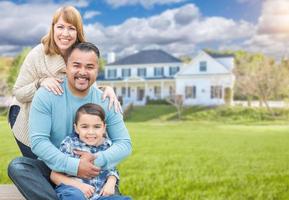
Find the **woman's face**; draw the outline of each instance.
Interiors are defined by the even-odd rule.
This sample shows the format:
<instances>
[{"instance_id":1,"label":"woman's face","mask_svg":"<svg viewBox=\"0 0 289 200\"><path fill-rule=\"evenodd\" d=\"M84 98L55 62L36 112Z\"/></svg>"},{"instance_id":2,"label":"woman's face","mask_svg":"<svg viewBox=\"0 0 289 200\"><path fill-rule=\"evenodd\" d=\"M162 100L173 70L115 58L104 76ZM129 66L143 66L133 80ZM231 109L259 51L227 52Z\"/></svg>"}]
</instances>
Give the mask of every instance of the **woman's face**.
<instances>
[{"instance_id":1,"label":"woman's face","mask_svg":"<svg viewBox=\"0 0 289 200\"><path fill-rule=\"evenodd\" d=\"M54 29L54 40L62 55L65 55L68 49L76 42L77 36L77 32L76 27L71 24L64 21L61 15L56 23L55 22Z\"/></svg>"}]
</instances>

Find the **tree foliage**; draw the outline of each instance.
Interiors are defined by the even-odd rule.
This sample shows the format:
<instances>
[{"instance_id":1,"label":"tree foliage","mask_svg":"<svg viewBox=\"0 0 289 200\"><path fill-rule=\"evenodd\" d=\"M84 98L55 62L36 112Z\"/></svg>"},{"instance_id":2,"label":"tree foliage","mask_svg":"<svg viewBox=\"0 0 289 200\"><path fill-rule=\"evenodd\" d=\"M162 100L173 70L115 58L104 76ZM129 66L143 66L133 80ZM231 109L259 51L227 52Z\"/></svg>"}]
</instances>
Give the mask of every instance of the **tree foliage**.
<instances>
[{"instance_id":1,"label":"tree foliage","mask_svg":"<svg viewBox=\"0 0 289 200\"><path fill-rule=\"evenodd\" d=\"M261 103L264 103L268 110L271 110L268 103L268 100L277 98L288 94L289 88L288 68L287 68L280 64L277 64L273 59L266 56L262 54L257 54L241 53L237 61L235 70L236 80L236 90L242 94L248 97L257 97Z\"/></svg>"},{"instance_id":2,"label":"tree foliage","mask_svg":"<svg viewBox=\"0 0 289 200\"><path fill-rule=\"evenodd\" d=\"M12 90L13 87L17 78L20 68L24 60L28 53L31 49L32 48L24 48L20 54L13 60L12 65L9 71L9 74L7 79L7 83L10 90Z\"/></svg>"}]
</instances>

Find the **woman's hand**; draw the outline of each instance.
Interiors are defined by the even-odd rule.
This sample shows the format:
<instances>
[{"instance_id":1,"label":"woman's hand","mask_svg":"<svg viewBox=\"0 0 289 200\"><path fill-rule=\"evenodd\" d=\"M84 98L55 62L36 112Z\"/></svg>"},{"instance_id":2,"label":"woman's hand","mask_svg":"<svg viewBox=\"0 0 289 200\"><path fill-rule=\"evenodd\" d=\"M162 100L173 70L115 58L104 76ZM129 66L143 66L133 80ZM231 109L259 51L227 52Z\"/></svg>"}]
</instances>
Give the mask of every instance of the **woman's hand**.
<instances>
[{"instance_id":1,"label":"woman's hand","mask_svg":"<svg viewBox=\"0 0 289 200\"><path fill-rule=\"evenodd\" d=\"M104 90L102 97L103 100L108 97L109 99L109 110L114 104L114 108L115 112L119 112L122 113L122 108L120 102L119 102L117 97L112 87L108 86L106 86L105 85Z\"/></svg>"},{"instance_id":2,"label":"woman's hand","mask_svg":"<svg viewBox=\"0 0 289 200\"><path fill-rule=\"evenodd\" d=\"M62 84L63 80L58 78L52 77L48 77L44 79L43 79L40 84L40 86L41 86L45 88L50 92L52 92L56 95L61 95L63 94L63 90L60 84L61 82Z\"/></svg>"}]
</instances>

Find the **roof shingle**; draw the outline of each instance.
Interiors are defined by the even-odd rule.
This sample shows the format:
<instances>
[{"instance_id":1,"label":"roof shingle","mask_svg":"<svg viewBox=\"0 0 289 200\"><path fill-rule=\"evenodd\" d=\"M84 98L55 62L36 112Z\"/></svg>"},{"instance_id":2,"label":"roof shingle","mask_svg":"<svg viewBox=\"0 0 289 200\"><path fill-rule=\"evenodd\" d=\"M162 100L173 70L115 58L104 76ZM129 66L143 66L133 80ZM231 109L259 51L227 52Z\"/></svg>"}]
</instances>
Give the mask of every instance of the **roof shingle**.
<instances>
[{"instance_id":1,"label":"roof shingle","mask_svg":"<svg viewBox=\"0 0 289 200\"><path fill-rule=\"evenodd\" d=\"M163 63L176 63L181 62L181 60L169 54L162 50L144 50L139 52L123 58L113 63L107 64L107 66L114 65L125 65L144 64Z\"/></svg>"}]
</instances>

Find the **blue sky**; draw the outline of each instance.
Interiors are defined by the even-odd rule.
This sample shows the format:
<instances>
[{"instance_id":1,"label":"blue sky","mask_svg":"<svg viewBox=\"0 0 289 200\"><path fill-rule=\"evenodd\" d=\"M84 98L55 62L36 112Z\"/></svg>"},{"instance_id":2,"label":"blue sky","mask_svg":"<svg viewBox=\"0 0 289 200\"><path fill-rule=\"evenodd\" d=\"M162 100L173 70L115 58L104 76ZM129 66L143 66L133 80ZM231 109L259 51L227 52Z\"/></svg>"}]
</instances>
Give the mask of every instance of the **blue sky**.
<instances>
[{"instance_id":1,"label":"blue sky","mask_svg":"<svg viewBox=\"0 0 289 200\"><path fill-rule=\"evenodd\" d=\"M162 49L176 56L186 55L193 57L201 48L209 48L219 50L229 49L234 50L241 49L255 52L260 51L266 54L281 57L288 54L287 49L289 45L289 0L93 0L17 0L5 1L0 0L0 55L16 55L24 46L36 46L42 37L47 33L54 11L62 5L73 5L80 11L84 21L84 28L87 39L99 46L103 55L112 51L116 53L117 57L121 57L145 49L157 48Z\"/></svg>"},{"instance_id":2,"label":"blue sky","mask_svg":"<svg viewBox=\"0 0 289 200\"><path fill-rule=\"evenodd\" d=\"M105 25L115 25L119 24L123 22L127 19L133 17L139 17L139 18L152 16L157 15L165 10L180 7L187 4L192 3L198 6L204 16L222 16L227 18L231 18L236 20L243 19L256 22L260 13L261 7L261 0L257 0L247 1L251 3L242 3L242 1L230 0L199 0L175 1L177 3L159 4L149 5L138 3L140 4L134 4L123 6L119 5L118 7L108 3L104 1L99 0L90 3L89 7L99 12L99 14L89 20L85 20L86 23L97 21ZM86 11L91 10L87 7L80 9L83 14Z\"/></svg>"}]
</instances>

